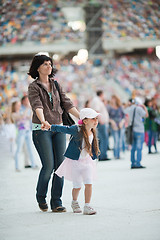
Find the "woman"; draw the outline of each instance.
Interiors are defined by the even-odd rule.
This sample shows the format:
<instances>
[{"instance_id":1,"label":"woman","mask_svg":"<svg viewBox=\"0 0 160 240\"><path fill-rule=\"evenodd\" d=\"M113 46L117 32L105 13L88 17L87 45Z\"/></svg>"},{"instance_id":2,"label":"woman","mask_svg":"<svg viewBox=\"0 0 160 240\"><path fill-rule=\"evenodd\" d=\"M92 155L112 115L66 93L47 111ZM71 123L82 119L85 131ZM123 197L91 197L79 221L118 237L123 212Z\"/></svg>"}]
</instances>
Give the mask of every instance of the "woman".
<instances>
[{"instance_id":1,"label":"woman","mask_svg":"<svg viewBox=\"0 0 160 240\"><path fill-rule=\"evenodd\" d=\"M28 75L35 79L29 86L28 91L29 100L33 111L32 123L33 135L33 141L39 155L42 165L38 180L36 197L39 207L43 211L48 211L48 206L46 202L46 198L48 187L49 182L52 172L57 169L64 159L63 155L65 150L66 142L65 135L62 133L57 133L46 131L41 130L41 126L47 128L51 124L55 124L62 125L62 114L63 112L60 105L60 97L54 82L54 77L56 70L53 66L52 60L49 56L38 54L33 58ZM50 204L53 212L64 212L67 210L62 206L61 195L62 197L63 180L54 174L53 175L51 191L51 199ZM62 89L60 85L59 87L61 98L63 103L64 109L75 116L75 117L79 118L79 113L73 105L73 104Z\"/></svg>"},{"instance_id":2,"label":"woman","mask_svg":"<svg viewBox=\"0 0 160 240\"><path fill-rule=\"evenodd\" d=\"M112 132L114 140L114 155L115 159L120 159L120 152L122 145L122 139L124 136L124 130L123 132L125 120L125 115L121 106L121 104L120 100L116 95L112 95L111 100L110 107L109 105L108 111L110 119L109 121L111 125Z\"/></svg>"},{"instance_id":3,"label":"woman","mask_svg":"<svg viewBox=\"0 0 160 240\"><path fill-rule=\"evenodd\" d=\"M17 146L14 158L15 160L15 167L17 172L19 172L20 171L19 166L20 153L23 148L24 144L26 144L27 149L29 157L31 162L31 166L32 168L36 168L36 167L32 145L33 145L31 137L30 121L31 119L31 112L30 108L22 109L21 103L20 101L16 101L12 103L11 114L11 118L12 120L16 125L18 131L17 140L16 138L17 144Z\"/></svg>"}]
</instances>

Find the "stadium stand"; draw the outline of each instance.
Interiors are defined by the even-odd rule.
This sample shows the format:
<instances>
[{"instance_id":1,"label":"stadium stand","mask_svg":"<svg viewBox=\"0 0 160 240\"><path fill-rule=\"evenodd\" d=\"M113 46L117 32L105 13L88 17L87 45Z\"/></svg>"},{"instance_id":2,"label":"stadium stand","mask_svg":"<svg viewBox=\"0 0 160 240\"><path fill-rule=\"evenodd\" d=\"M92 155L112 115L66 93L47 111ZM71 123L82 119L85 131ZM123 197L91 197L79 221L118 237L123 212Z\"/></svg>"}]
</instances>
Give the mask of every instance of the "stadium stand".
<instances>
[{"instance_id":1,"label":"stadium stand","mask_svg":"<svg viewBox=\"0 0 160 240\"><path fill-rule=\"evenodd\" d=\"M28 85L31 80L26 74L30 65L30 61L35 53L42 51L48 51L50 55L59 54L60 58L55 64L59 70L56 76L59 81L63 81L63 86L67 92L72 92L72 96L75 100L78 106L82 106L87 98L95 93L96 89L103 87L106 93L108 99L112 93L118 92L125 100L131 96L133 90L137 89L140 95L144 98L144 96L152 97L160 92L160 77L159 60L154 57L154 47L160 43L160 28L159 30L160 7L158 0L142 0L138 1L122 0L116 1L112 0L102 1L87 1L79 0L53 1L49 0L47 1L7 0L2 0L2 8L0 8L0 26L0 90L0 101L1 107L5 107L12 97L26 95ZM71 60L78 50L87 46L85 36L85 31L75 30L69 25L68 15L72 15L73 11L82 13L84 7L89 6L102 6L102 15L98 16L102 20L103 32L102 40L104 51L103 55L90 56L87 63L80 65L74 64ZM133 51L139 48L147 49L146 54L136 55L138 54L127 55L127 52ZM84 21L84 16L77 15L77 20ZM117 52L126 53L117 57ZM82 11L76 10L80 7Z\"/></svg>"},{"instance_id":2,"label":"stadium stand","mask_svg":"<svg viewBox=\"0 0 160 240\"><path fill-rule=\"evenodd\" d=\"M104 32L103 35L103 45L105 49L125 49L126 47L131 50L135 48L144 48L149 46L153 47L160 44L160 31L159 27L160 11L160 7L159 0L155 0L147 1L143 0L139 1L134 0L132 1L127 0L123 1L123 0L116 1L108 0L103 8L103 13L102 17L103 27Z\"/></svg>"}]
</instances>

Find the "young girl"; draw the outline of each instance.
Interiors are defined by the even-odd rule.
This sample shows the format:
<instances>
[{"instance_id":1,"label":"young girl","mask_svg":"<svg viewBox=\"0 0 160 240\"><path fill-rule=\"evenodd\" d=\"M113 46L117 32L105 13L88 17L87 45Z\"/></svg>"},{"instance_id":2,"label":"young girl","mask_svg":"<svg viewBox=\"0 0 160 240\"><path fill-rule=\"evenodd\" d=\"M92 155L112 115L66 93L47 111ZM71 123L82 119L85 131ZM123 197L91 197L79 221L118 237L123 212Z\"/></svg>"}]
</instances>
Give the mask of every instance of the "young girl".
<instances>
[{"instance_id":1,"label":"young girl","mask_svg":"<svg viewBox=\"0 0 160 240\"><path fill-rule=\"evenodd\" d=\"M87 215L91 215L96 214L96 211L90 206L90 202L92 193L92 183L95 177L95 161L92 161L98 157L99 151L98 142L96 136L96 129L98 122L98 118L99 113L90 108L85 108L80 111L80 115L79 126L75 125L68 127L70 126L51 125L50 130L54 132L60 132L73 135L72 136L67 149L64 155L66 157L55 173L60 177L64 176L64 178L73 182L73 186L72 195L73 198L71 206L74 213L80 213L82 212L79 205L77 200L78 198L79 192L81 188L82 182L85 184L85 204L83 214ZM43 125L41 129L45 129Z\"/></svg>"}]
</instances>

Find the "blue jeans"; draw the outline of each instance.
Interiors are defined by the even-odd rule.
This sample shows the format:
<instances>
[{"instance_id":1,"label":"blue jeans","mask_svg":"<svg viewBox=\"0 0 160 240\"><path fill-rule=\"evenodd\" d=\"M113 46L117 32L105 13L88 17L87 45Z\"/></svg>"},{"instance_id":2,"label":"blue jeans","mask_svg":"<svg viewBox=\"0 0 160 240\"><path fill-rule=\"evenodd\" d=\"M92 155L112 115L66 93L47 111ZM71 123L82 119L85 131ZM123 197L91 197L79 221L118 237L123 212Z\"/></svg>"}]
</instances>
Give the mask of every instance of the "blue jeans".
<instances>
[{"instance_id":1,"label":"blue jeans","mask_svg":"<svg viewBox=\"0 0 160 240\"><path fill-rule=\"evenodd\" d=\"M99 158L100 159L106 159L107 157L108 141L108 128L106 124L98 124L98 133L99 143L100 153L101 151Z\"/></svg>"},{"instance_id":2,"label":"blue jeans","mask_svg":"<svg viewBox=\"0 0 160 240\"><path fill-rule=\"evenodd\" d=\"M39 155L42 165L38 180L36 197L38 203L45 203L46 201L45 199L47 195L49 181L51 177L51 175L54 169L56 171L59 166L63 162L64 158L63 154L64 154L66 146L66 139L65 134L61 133L56 133L49 131L35 130L37 131L33 131L33 141ZM61 196L62 196L63 182L63 178L58 177L57 175L53 174L51 190L51 199L50 203L51 205L51 209L53 209L57 207L62 205Z\"/></svg>"},{"instance_id":3,"label":"blue jeans","mask_svg":"<svg viewBox=\"0 0 160 240\"><path fill-rule=\"evenodd\" d=\"M148 152L151 153L152 141L153 139L153 144L156 152L157 152L157 148L156 144L157 140L157 132L150 130L148 132L148 139L149 137L148 142Z\"/></svg>"},{"instance_id":4,"label":"blue jeans","mask_svg":"<svg viewBox=\"0 0 160 240\"><path fill-rule=\"evenodd\" d=\"M33 151L33 145L31 133L32 133L31 130L27 130L23 129L25 130L20 130L18 131L17 140L17 147L14 158L15 160L15 165L16 169L19 169L19 155L22 149L24 143L26 143L26 145L29 157L31 162L31 166L34 167L35 167L35 161Z\"/></svg>"},{"instance_id":5,"label":"blue jeans","mask_svg":"<svg viewBox=\"0 0 160 240\"><path fill-rule=\"evenodd\" d=\"M127 147L126 144L125 129L125 126L123 126L121 131L122 131L121 137L122 143L122 148L121 148L124 153Z\"/></svg>"},{"instance_id":6,"label":"blue jeans","mask_svg":"<svg viewBox=\"0 0 160 240\"><path fill-rule=\"evenodd\" d=\"M134 166L140 166L141 164L142 155L142 151L144 139L144 133L134 132L133 133L133 140L131 152L131 164L132 168ZM137 158L135 158L135 152L137 152Z\"/></svg>"},{"instance_id":7,"label":"blue jeans","mask_svg":"<svg viewBox=\"0 0 160 240\"><path fill-rule=\"evenodd\" d=\"M114 130L112 128L112 133L114 141L114 157L118 159L120 158L120 153L122 146L122 131L123 131L122 129Z\"/></svg>"}]
</instances>

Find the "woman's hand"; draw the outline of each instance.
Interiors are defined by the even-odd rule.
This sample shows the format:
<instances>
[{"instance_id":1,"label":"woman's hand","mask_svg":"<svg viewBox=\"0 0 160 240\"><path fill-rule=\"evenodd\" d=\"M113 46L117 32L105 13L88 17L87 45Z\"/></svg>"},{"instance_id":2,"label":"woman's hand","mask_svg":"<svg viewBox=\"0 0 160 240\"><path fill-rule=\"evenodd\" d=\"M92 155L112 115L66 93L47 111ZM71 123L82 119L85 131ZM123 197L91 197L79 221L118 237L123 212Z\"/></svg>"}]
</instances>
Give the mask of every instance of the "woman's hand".
<instances>
[{"instance_id":1,"label":"woman's hand","mask_svg":"<svg viewBox=\"0 0 160 240\"><path fill-rule=\"evenodd\" d=\"M119 124L119 128L121 129L124 125L125 121L125 119L122 119Z\"/></svg>"},{"instance_id":2,"label":"woman's hand","mask_svg":"<svg viewBox=\"0 0 160 240\"><path fill-rule=\"evenodd\" d=\"M112 129L115 131L119 130L118 129L116 122L114 120L110 119L109 121L111 124Z\"/></svg>"},{"instance_id":3,"label":"woman's hand","mask_svg":"<svg viewBox=\"0 0 160 240\"><path fill-rule=\"evenodd\" d=\"M48 130L52 127L51 126L48 122L49 121L43 121L41 127L42 130Z\"/></svg>"}]
</instances>

